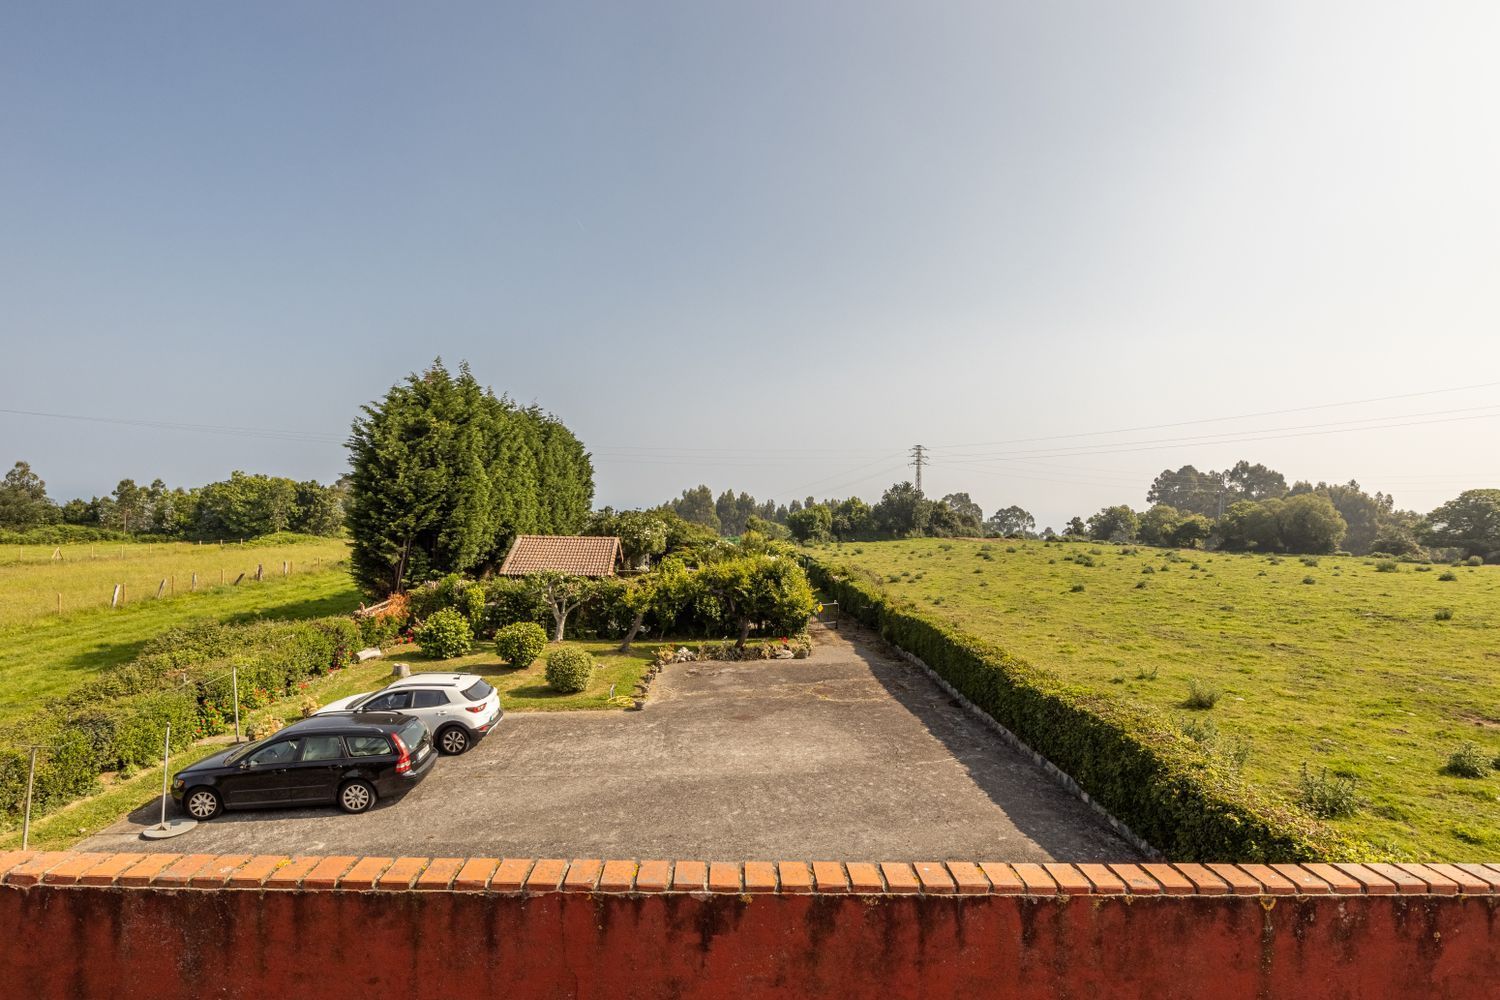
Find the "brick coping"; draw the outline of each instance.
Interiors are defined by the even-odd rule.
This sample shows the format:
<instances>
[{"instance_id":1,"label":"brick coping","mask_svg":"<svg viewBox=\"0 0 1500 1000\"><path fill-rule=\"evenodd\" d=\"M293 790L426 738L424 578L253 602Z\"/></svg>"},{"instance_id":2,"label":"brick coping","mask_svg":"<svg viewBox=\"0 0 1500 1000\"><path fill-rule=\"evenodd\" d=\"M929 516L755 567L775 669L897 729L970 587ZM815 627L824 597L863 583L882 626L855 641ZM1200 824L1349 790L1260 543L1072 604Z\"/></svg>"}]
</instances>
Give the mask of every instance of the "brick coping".
<instances>
[{"instance_id":1,"label":"brick coping","mask_svg":"<svg viewBox=\"0 0 1500 1000\"><path fill-rule=\"evenodd\" d=\"M1236 864L1154 863L1073 864L1069 863L769 861L724 862L647 860L386 857L47 852L0 851L0 885L22 888L38 885L124 888L480 892L534 895L552 893L654 894L671 893L814 895L1093 897L1435 895L1500 896L1500 863Z\"/></svg>"}]
</instances>

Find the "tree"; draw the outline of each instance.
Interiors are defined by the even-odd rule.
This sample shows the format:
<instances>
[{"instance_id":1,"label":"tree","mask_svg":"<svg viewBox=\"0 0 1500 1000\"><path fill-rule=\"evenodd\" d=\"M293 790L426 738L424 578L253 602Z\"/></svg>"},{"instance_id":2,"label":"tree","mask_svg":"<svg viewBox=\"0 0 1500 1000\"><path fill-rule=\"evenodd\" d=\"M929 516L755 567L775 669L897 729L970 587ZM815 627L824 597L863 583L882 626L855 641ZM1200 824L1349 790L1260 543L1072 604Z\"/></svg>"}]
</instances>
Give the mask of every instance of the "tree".
<instances>
[{"instance_id":1,"label":"tree","mask_svg":"<svg viewBox=\"0 0 1500 1000\"><path fill-rule=\"evenodd\" d=\"M585 577L569 576L554 571L532 574L526 579L534 595L546 604L553 617L555 626L553 642L564 641L566 624L571 613L590 601L594 595L594 582Z\"/></svg>"},{"instance_id":2,"label":"tree","mask_svg":"<svg viewBox=\"0 0 1500 1000\"><path fill-rule=\"evenodd\" d=\"M1383 525L1396 516L1393 497L1378 492L1372 496L1364 491L1356 481L1352 480L1346 484L1328 484L1320 481L1315 487L1305 482L1295 483L1289 492L1292 496L1314 493L1327 496L1348 526L1342 546L1356 554L1364 554L1375 550L1373 541Z\"/></svg>"},{"instance_id":3,"label":"tree","mask_svg":"<svg viewBox=\"0 0 1500 1000\"><path fill-rule=\"evenodd\" d=\"M1420 532L1421 539L1428 545L1461 548L1466 555L1486 557L1500 550L1500 489L1475 489L1462 492L1458 497L1443 504L1429 514Z\"/></svg>"},{"instance_id":4,"label":"tree","mask_svg":"<svg viewBox=\"0 0 1500 1000\"><path fill-rule=\"evenodd\" d=\"M1034 516L1016 504L996 511L985 525L991 533L1001 536L1022 536L1034 530L1036 522Z\"/></svg>"},{"instance_id":5,"label":"tree","mask_svg":"<svg viewBox=\"0 0 1500 1000\"><path fill-rule=\"evenodd\" d=\"M842 541L849 541L867 538L875 532L875 524L872 508L859 497L850 497L833 508L831 530L835 537Z\"/></svg>"},{"instance_id":6,"label":"tree","mask_svg":"<svg viewBox=\"0 0 1500 1000\"><path fill-rule=\"evenodd\" d=\"M930 521L932 504L909 481L890 486L884 493L880 502L874 507L872 512L876 527L881 532L898 538L923 535L927 529Z\"/></svg>"},{"instance_id":7,"label":"tree","mask_svg":"<svg viewBox=\"0 0 1500 1000\"><path fill-rule=\"evenodd\" d=\"M672 501L672 508L684 520L712 528L717 535L721 529L721 523L711 490L704 484L692 489L685 489L679 499Z\"/></svg>"},{"instance_id":8,"label":"tree","mask_svg":"<svg viewBox=\"0 0 1500 1000\"><path fill-rule=\"evenodd\" d=\"M628 585L625 597L625 606L633 613L632 621L619 649L621 653L628 652L643 627L648 616L653 618L661 629L669 629L689 603L692 595L692 580L679 559L667 559L651 573L632 579Z\"/></svg>"},{"instance_id":9,"label":"tree","mask_svg":"<svg viewBox=\"0 0 1500 1000\"><path fill-rule=\"evenodd\" d=\"M1148 489L1147 499L1150 504L1165 504L1181 512L1202 514L1216 517L1226 487L1223 474L1215 472L1201 472L1191 465L1185 465L1176 471L1166 470L1159 474Z\"/></svg>"},{"instance_id":10,"label":"tree","mask_svg":"<svg viewBox=\"0 0 1500 1000\"><path fill-rule=\"evenodd\" d=\"M1065 524L1064 536L1086 537L1088 533L1088 529L1085 523L1081 517L1074 516Z\"/></svg>"},{"instance_id":11,"label":"tree","mask_svg":"<svg viewBox=\"0 0 1500 1000\"><path fill-rule=\"evenodd\" d=\"M778 522L765 519L758 515L752 515L747 521L745 530L747 535L753 533L762 535L769 539L780 541L786 541L791 540L792 536L787 526Z\"/></svg>"},{"instance_id":12,"label":"tree","mask_svg":"<svg viewBox=\"0 0 1500 1000\"><path fill-rule=\"evenodd\" d=\"M1282 546L1289 552L1314 554L1331 553L1337 550L1348 527L1328 497L1318 494L1308 494L1289 498L1284 501L1268 500L1262 503L1281 503L1278 517Z\"/></svg>"},{"instance_id":13,"label":"tree","mask_svg":"<svg viewBox=\"0 0 1500 1000\"><path fill-rule=\"evenodd\" d=\"M1371 548L1367 551L1385 553L1396 556L1416 556L1422 551L1420 542L1411 527L1397 522L1388 522L1379 528L1371 542Z\"/></svg>"},{"instance_id":14,"label":"tree","mask_svg":"<svg viewBox=\"0 0 1500 1000\"><path fill-rule=\"evenodd\" d=\"M832 513L828 507L821 504L809 506L788 515L787 526L793 538L800 543L807 544L827 541L832 536Z\"/></svg>"},{"instance_id":15,"label":"tree","mask_svg":"<svg viewBox=\"0 0 1500 1000\"><path fill-rule=\"evenodd\" d=\"M697 571L696 582L721 602L730 620L735 623L738 630L737 648L743 649L751 629L757 623L781 633L788 634L802 629L815 608L816 602L806 576L800 566L785 554L767 554L733 557L710 563Z\"/></svg>"},{"instance_id":16,"label":"tree","mask_svg":"<svg viewBox=\"0 0 1500 1000\"><path fill-rule=\"evenodd\" d=\"M665 516L659 511L630 510L617 512L607 507L592 515L582 531L584 535L613 536L620 538L623 559L627 566L638 569L649 567L652 559L666 552L668 541L668 529Z\"/></svg>"},{"instance_id":17,"label":"tree","mask_svg":"<svg viewBox=\"0 0 1500 1000\"><path fill-rule=\"evenodd\" d=\"M534 408L521 409L481 387L464 364L454 376L440 362L392 387L381 402L363 407L350 437L351 472L346 512L355 580L370 593L387 593L452 572L480 572L494 564L518 533L572 533L582 528L593 493L592 464L582 447L560 423Z\"/></svg>"},{"instance_id":18,"label":"tree","mask_svg":"<svg viewBox=\"0 0 1500 1000\"><path fill-rule=\"evenodd\" d=\"M1212 534L1214 524L1208 518L1198 514L1188 514L1180 519L1172 529L1168 537L1168 544L1181 548L1195 548Z\"/></svg>"},{"instance_id":19,"label":"tree","mask_svg":"<svg viewBox=\"0 0 1500 1000\"><path fill-rule=\"evenodd\" d=\"M939 502L950 509L963 521L971 521L976 526L981 525L984 520L984 514L981 506L972 500L967 492L946 494Z\"/></svg>"},{"instance_id":20,"label":"tree","mask_svg":"<svg viewBox=\"0 0 1500 1000\"><path fill-rule=\"evenodd\" d=\"M1139 540L1147 545L1166 546L1175 544L1172 540L1173 533L1182 521L1183 516L1176 508L1166 504L1158 503L1147 510L1140 518L1139 531Z\"/></svg>"},{"instance_id":21,"label":"tree","mask_svg":"<svg viewBox=\"0 0 1500 1000\"><path fill-rule=\"evenodd\" d=\"M60 519L61 513L55 504L48 498L45 483L25 461L17 461L0 483L0 528L23 529L54 523Z\"/></svg>"},{"instance_id":22,"label":"tree","mask_svg":"<svg viewBox=\"0 0 1500 1000\"><path fill-rule=\"evenodd\" d=\"M1279 514L1282 501L1278 499L1259 501L1237 501L1229 506L1217 527L1222 547L1227 549L1272 552L1283 551Z\"/></svg>"},{"instance_id":23,"label":"tree","mask_svg":"<svg viewBox=\"0 0 1500 1000\"><path fill-rule=\"evenodd\" d=\"M1241 459L1227 472L1220 474L1209 474L1221 476L1229 491L1242 499L1257 500L1284 497L1288 491L1284 475L1259 463L1253 464Z\"/></svg>"},{"instance_id":24,"label":"tree","mask_svg":"<svg viewBox=\"0 0 1500 1000\"><path fill-rule=\"evenodd\" d=\"M1088 520L1088 535L1094 539L1120 542L1129 542L1135 539L1139 529L1140 518L1128 505L1115 505L1103 509Z\"/></svg>"}]
</instances>

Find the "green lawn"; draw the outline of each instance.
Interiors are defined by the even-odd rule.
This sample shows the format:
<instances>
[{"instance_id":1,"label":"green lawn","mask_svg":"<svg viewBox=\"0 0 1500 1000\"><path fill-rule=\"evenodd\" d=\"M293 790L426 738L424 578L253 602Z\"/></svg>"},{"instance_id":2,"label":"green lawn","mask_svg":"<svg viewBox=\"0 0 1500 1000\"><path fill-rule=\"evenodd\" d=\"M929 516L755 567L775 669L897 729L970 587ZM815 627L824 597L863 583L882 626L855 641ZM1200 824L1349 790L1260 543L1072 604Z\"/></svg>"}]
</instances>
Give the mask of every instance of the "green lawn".
<instances>
[{"instance_id":1,"label":"green lawn","mask_svg":"<svg viewBox=\"0 0 1500 1000\"><path fill-rule=\"evenodd\" d=\"M413 671L451 671L480 674L499 691L505 711L543 711L615 709L631 707L633 688L652 663L654 644L636 644L628 654L617 653L617 641L569 641L562 644L549 643L541 658L526 669L511 668L500 660L491 643L481 644L476 652L464 657L442 660L427 657L416 645L398 646L387 653L387 660L409 662ZM544 671L546 654L561 646L581 648L594 655L598 667L587 690L576 694L560 694L546 685Z\"/></svg>"},{"instance_id":2,"label":"green lawn","mask_svg":"<svg viewBox=\"0 0 1500 1000\"><path fill-rule=\"evenodd\" d=\"M246 621L261 617L273 619L299 619L348 612L359 606L360 597L344 566L280 577L155 600L135 602L118 609L95 609L42 618L0 628L0 648L8 653L0 663L0 725L10 716L33 707L40 698L64 694L100 671L132 659L147 641L165 630L195 620ZM0 580L0 588L14 586L14 581Z\"/></svg>"},{"instance_id":3,"label":"green lawn","mask_svg":"<svg viewBox=\"0 0 1500 1000\"><path fill-rule=\"evenodd\" d=\"M889 593L932 617L949 621L1092 691L1135 700L1194 727L1212 719L1223 741L1244 740L1250 751L1243 770L1249 780L1293 798L1301 765L1355 777L1363 805L1356 815L1332 824L1397 856L1461 860L1492 856L1500 846L1500 770L1472 780L1444 774L1447 756L1466 740L1478 742L1490 759L1500 756L1500 567L1398 566L1396 572L1378 572L1375 559L1319 556L1313 566L1294 556L1270 557L1069 543L926 539L823 547L817 558L868 572ZM1191 681L1218 689L1222 696L1211 710L1185 707Z\"/></svg>"}]
</instances>

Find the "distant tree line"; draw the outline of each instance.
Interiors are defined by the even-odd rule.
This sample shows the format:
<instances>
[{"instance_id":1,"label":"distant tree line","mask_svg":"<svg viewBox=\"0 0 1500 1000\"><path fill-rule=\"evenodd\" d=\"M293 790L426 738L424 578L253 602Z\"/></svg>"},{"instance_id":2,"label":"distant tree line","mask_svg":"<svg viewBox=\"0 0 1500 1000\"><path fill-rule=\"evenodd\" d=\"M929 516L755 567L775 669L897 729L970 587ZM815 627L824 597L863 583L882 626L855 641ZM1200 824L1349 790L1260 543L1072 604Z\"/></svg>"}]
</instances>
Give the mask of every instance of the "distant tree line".
<instances>
[{"instance_id":1,"label":"distant tree line","mask_svg":"<svg viewBox=\"0 0 1500 1000\"><path fill-rule=\"evenodd\" d=\"M1148 509L1139 512L1124 504L1107 506L1090 517L1073 516L1060 533L1049 527L1038 534L1034 517L1020 506L1001 507L988 517L966 492L951 493L937 500L927 498L909 482L893 484L873 506L858 498L793 501L784 505L727 490L716 497L705 484L686 491L668 506L682 519L728 535L754 528L771 535L785 532L802 543L928 536L1079 537L1185 548L1204 546L1231 550L1317 554L1339 551L1414 556L1426 549L1453 549L1500 562L1500 489L1471 489L1426 515L1397 508L1391 494L1366 492L1358 483L1288 482L1283 474L1262 464L1242 460L1222 471L1200 471L1191 465L1160 473L1147 488Z\"/></svg>"},{"instance_id":2,"label":"distant tree line","mask_svg":"<svg viewBox=\"0 0 1500 1000\"><path fill-rule=\"evenodd\" d=\"M63 524L175 539L198 540L253 537L283 531L332 536L342 532L344 486L234 471L229 479L189 489L167 487L160 478L143 487L133 479L122 479L109 495L57 503L48 496L45 483L25 461L18 461L0 483L0 528L21 531Z\"/></svg>"}]
</instances>

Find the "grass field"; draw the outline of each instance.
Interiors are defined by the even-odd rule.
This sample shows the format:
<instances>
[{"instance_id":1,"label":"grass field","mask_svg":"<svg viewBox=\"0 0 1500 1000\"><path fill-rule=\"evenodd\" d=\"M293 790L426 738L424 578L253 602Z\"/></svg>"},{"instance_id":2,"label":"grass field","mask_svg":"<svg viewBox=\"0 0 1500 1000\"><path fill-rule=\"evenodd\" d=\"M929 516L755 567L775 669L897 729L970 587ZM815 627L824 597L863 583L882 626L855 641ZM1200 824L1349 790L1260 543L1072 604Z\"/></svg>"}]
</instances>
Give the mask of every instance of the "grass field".
<instances>
[{"instance_id":1,"label":"grass field","mask_svg":"<svg viewBox=\"0 0 1500 1000\"><path fill-rule=\"evenodd\" d=\"M194 574L197 592L230 584L242 573L249 579L263 566L265 580L280 578L286 563L292 576L323 570L347 557L347 543L342 539L279 535L268 544L198 544L182 542L80 544L60 546L0 546L0 628L48 617L57 618L60 603L63 617L78 611L109 606L116 584L123 584L126 608L155 600L159 589L165 597L194 592Z\"/></svg>"},{"instance_id":2,"label":"grass field","mask_svg":"<svg viewBox=\"0 0 1500 1000\"><path fill-rule=\"evenodd\" d=\"M290 620L348 612L359 606L360 596L343 565L303 572L283 578L278 576L176 596L128 603L119 609L98 608L0 626L0 648L8 653L0 662L0 724L15 713L34 707L39 699L64 694L98 672L135 657L145 642L166 630L194 620L245 621L259 617ZM0 601L18 584L12 579L0 578Z\"/></svg>"},{"instance_id":3,"label":"grass field","mask_svg":"<svg viewBox=\"0 0 1500 1000\"><path fill-rule=\"evenodd\" d=\"M1492 856L1500 846L1500 770L1472 780L1444 773L1448 757L1464 741L1476 741L1490 760L1500 754L1500 567L1395 566L1395 573L1378 570L1377 560L1352 557L1270 557L1070 543L925 539L824 547L818 558L869 573L888 594L1097 693L1137 700L1200 732L1212 720L1218 746L1244 745L1246 778L1295 799L1301 767L1354 777L1362 806L1354 816L1330 822L1396 856L1460 860ZM1210 710L1186 707L1193 682L1221 694Z\"/></svg>"}]
</instances>

